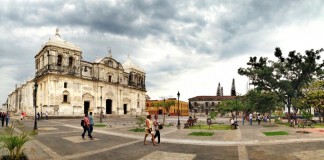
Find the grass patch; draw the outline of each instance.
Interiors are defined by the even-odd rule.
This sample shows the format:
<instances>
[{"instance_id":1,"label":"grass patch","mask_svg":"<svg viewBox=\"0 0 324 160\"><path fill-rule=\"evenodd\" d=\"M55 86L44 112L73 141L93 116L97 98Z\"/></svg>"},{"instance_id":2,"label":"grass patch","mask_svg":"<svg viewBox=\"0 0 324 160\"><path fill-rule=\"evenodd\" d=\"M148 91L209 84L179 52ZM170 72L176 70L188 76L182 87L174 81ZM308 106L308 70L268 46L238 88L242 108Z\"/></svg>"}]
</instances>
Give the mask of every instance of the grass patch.
<instances>
[{"instance_id":1,"label":"grass patch","mask_svg":"<svg viewBox=\"0 0 324 160\"><path fill-rule=\"evenodd\" d=\"M231 130L231 126L229 125L214 125L216 124L210 126L210 130ZM201 125L200 127L197 125L193 126L190 126L189 129L209 129L209 125Z\"/></svg>"},{"instance_id":2,"label":"grass patch","mask_svg":"<svg viewBox=\"0 0 324 160\"><path fill-rule=\"evenodd\" d=\"M323 123L321 124L322 123L317 123L316 125L315 123L315 128L324 128L324 124Z\"/></svg>"},{"instance_id":3,"label":"grass patch","mask_svg":"<svg viewBox=\"0 0 324 160\"><path fill-rule=\"evenodd\" d=\"M278 127L278 125L274 124L270 124L272 125L263 125L263 127Z\"/></svg>"},{"instance_id":4,"label":"grass patch","mask_svg":"<svg viewBox=\"0 0 324 160\"><path fill-rule=\"evenodd\" d=\"M280 121L276 121L276 124L283 125L289 127L290 127L290 123L286 122L287 123Z\"/></svg>"},{"instance_id":5,"label":"grass patch","mask_svg":"<svg viewBox=\"0 0 324 160\"><path fill-rule=\"evenodd\" d=\"M103 127L108 126L106 124L102 123L97 123L93 125L96 127Z\"/></svg>"},{"instance_id":6,"label":"grass patch","mask_svg":"<svg viewBox=\"0 0 324 160\"><path fill-rule=\"evenodd\" d=\"M289 135L289 133L284 131L277 131L273 132L262 132L267 136L274 136L285 135Z\"/></svg>"},{"instance_id":7,"label":"grass patch","mask_svg":"<svg viewBox=\"0 0 324 160\"><path fill-rule=\"evenodd\" d=\"M133 129L129 130L129 131L138 132L145 132L145 128L137 128Z\"/></svg>"},{"instance_id":8,"label":"grass patch","mask_svg":"<svg viewBox=\"0 0 324 160\"><path fill-rule=\"evenodd\" d=\"M215 134L212 132L193 132L187 135L196 136L212 136Z\"/></svg>"}]
</instances>

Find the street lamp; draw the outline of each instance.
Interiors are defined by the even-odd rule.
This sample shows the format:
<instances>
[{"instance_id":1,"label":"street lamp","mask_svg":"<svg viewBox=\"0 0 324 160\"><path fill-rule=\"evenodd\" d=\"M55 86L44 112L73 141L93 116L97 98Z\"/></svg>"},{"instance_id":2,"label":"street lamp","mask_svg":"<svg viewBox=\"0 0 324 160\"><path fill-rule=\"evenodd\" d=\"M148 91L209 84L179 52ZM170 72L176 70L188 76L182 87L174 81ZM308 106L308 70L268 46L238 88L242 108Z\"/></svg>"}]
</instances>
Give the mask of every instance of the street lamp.
<instances>
[{"instance_id":1,"label":"street lamp","mask_svg":"<svg viewBox=\"0 0 324 160\"><path fill-rule=\"evenodd\" d=\"M179 99L180 95L179 90L177 94L178 100L178 123L177 128L180 129L180 125L179 114Z\"/></svg>"},{"instance_id":2,"label":"street lamp","mask_svg":"<svg viewBox=\"0 0 324 160\"><path fill-rule=\"evenodd\" d=\"M164 99L163 112L164 116L165 115L164 111L165 113L165 106L166 108L165 103L165 97Z\"/></svg>"},{"instance_id":3,"label":"street lamp","mask_svg":"<svg viewBox=\"0 0 324 160\"><path fill-rule=\"evenodd\" d=\"M100 116L100 123L102 123L102 112L103 114L102 107L102 86L100 86L101 90L101 94L100 98L101 104L100 109L101 107Z\"/></svg>"},{"instance_id":4,"label":"street lamp","mask_svg":"<svg viewBox=\"0 0 324 160\"><path fill-rule=\"evenodd\" d=\"M36 117L37 119L36 114L36 107L37 103L36 105L37 99L37 90L38 86L37 82L35 82L34 87L34 100L35 114L34 129L35 131L37 128L37 120Z\"/></svg>"}]
</instances>

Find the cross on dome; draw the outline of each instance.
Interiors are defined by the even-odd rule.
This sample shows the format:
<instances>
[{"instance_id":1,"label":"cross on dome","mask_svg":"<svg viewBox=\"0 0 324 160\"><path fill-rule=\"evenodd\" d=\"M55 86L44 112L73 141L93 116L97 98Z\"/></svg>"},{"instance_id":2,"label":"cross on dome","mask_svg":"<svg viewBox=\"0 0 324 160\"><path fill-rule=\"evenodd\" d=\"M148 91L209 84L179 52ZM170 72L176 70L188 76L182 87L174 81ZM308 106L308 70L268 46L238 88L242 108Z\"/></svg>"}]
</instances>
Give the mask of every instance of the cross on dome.
<instances>
[{"instance_id":1,"label":"cross on dome","mask_svg":"<svg viewBox=\"0 0 324 160\"><path fill-rule=\"evenodd\" d=\"M59 30L58 26L56 29L56 33L55 36L59 36L60 38Z\"/></svg>"},{"instance_id":2,"label":"cross on dome","mask_svg":"<svg viewBox=\"0 0 324 160\"><path fill-rule=\"evenodd\" d=\"M110 47L109 46L107 47L108 53L108 57L112 57L112 52Z\"/></svg>"}]
</instances>

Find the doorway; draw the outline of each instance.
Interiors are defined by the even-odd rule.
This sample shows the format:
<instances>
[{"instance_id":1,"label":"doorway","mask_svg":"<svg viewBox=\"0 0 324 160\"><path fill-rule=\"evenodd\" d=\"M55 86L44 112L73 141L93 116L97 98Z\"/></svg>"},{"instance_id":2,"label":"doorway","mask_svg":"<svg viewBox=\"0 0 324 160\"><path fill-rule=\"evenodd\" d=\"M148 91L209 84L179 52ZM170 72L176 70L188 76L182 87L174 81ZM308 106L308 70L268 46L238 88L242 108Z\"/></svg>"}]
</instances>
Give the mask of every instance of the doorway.
<instances>
[{"instance_id":1,"label":"doorway","mask_svg":"<svg viewBox=\"0 0 324 160\"><path fill-rule=\"evenodd\" d=\"M125 104L123 105L124 113L125 114L127 114L127 104Z\"/></svg>"},{"instance_id":2,"label":"doorway","mask_svg":"<svg viewBox=\"0 0 324 160\"><path fill-rule=\"evenodd\" d=\"M90 102L88 101L84 101L84 114L88 114L90 105Z\"/></svg>"},{"instance_id":3,"label":"doorway","mask_svg":"<svg viewBox=\"0 0 324 160\"><path fill-rule=\"evenodd\" d=\"M106 114L112 114L112 100L110 99L106 99Z\"/></svg>"}]
</instances>

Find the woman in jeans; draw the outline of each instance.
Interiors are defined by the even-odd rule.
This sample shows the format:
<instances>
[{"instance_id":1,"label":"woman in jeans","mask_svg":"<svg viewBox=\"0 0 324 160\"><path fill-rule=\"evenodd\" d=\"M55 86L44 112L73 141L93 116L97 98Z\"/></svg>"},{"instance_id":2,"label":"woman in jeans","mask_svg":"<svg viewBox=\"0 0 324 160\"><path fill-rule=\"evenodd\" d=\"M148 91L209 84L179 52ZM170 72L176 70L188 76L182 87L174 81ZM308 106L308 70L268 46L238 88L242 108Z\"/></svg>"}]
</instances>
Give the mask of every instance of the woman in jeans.
<instances>
[{"instance_id":1,"label":"woman in jeans","mask_svg":"<svg viewBox=\"0 0 324 160\"><path fill-rule=\"evenodd\" d=\"M155 119L153 124L154 124L155 131L154 140L157 136L158 138L158 144L160 144L160 136L159 127L160 123L158 121L158 115L155 115L154 117Z\"/></svg>"}]
</instances>

